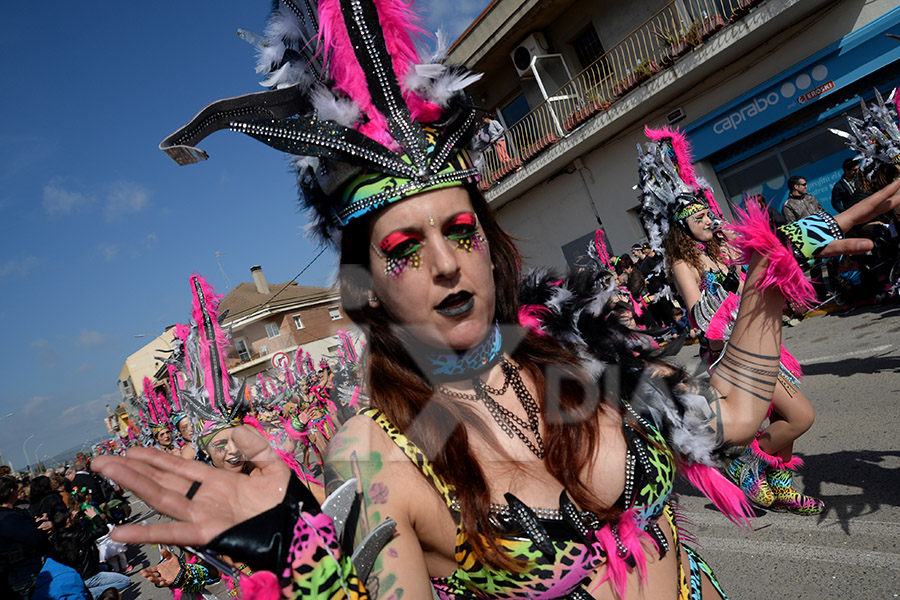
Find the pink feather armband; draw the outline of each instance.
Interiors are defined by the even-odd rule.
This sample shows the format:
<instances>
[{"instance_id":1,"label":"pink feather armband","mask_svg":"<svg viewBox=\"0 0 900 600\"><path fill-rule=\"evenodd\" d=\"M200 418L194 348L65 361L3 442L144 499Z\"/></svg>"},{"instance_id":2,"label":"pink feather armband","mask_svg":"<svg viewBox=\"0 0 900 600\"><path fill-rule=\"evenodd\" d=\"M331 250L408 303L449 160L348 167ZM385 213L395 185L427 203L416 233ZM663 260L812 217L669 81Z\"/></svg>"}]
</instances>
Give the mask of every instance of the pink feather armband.
<instances>
[{"instance_id":1,"label":"pink feather armband","mask_svg":"<svg viewBox=\"0 0 900 600\"><path fill-rule=\"evenodd\" d=\"M735 263L747 264L754 253L758 253L769 261L762 278L758 279L757 286L761 289L776 288L788 299L797 304L808 307L814 305L815 291L811 284L806 278L793 253L771 229L767 215L759 206L752 202L748 202L744 210L735 207L734 211L739 221L729 227L736 237L731 243L738 253Z\"/></svg>"}]
</instances>

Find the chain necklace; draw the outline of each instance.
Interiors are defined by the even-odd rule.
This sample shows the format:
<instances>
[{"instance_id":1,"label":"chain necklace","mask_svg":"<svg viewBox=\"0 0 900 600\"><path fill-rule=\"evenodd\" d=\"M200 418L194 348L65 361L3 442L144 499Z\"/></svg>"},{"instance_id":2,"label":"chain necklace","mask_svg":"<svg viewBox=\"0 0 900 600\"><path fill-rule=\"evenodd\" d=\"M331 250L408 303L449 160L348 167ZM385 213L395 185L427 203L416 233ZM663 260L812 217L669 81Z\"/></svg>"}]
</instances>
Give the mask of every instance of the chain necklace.
<instances>
[{"instance_id":1,"label":"chain necklace","mask_svg":"<svg viewBox=\"0 0 900 600\"><path fill-rule=\"evenodd\" d=\"M436 387L439 392L451 397L468 400L481 401L485 406L494 420L509 437L517 436L538 458L543 459L545 450L540 430L539 407L531 394L527 389L519 373L521 366L514 365L503 356L500 364L504 374L504 382L502 387L498 389L492 388L478 377L472 379L475 394L467 394L449 389L443 386ZM510 386L526 412L527 420L523 419L511 411L497 403L491 395L502 396ZM526 435L525 430L530 431L534 437L536 444Z\"/></svg>"}]
</instances>

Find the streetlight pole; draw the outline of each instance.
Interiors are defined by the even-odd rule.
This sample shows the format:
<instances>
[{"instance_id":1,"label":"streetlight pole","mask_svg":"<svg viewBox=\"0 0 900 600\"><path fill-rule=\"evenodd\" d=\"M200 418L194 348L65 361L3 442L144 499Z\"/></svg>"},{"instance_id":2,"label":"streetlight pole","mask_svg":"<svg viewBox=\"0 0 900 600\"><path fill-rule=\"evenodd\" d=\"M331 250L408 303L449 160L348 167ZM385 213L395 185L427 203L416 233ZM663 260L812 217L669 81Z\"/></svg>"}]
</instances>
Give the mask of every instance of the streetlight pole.
<instances>
[{"instance_id":1,"label":"streetlight pole","mask_svg":"<svg viewBox=\"0 0 900 600\"><path fill-rule=\"evenodd\" d=\"M4 416L0 417L0 421L1 421L12 416L16 414L15 411ZM2 464L2 452L0 452L0 464ZM10 465L11 467L11 463L9 463Z\"/></svg>"},{"instance_id":2,"label":"streetlight pole","mask_svg":"<svg viewBox=\"0 0 900 600\"><path fill-rule=\"evenodd\" d=\"M26 463L26 471L27 469L30 473L30 462L28 459L26 449L26 445L28 441L29 441L37 435L35 434L31 434L23 443L23 453Z\"/></svg>"},{"instance_id":3,"label":"streetlight pole","mask_svg":"<svg viewBox=\"0 0 900 600\"><path fill-rule=\"evenodd\" d=\"M36 469L41 462L42 462L40 458L39 457L39 453L40 449L45 443L46 442L41 442L36 448L33 453L33 455L37 464L36 463Z\"/></svg>"}]
</instances>

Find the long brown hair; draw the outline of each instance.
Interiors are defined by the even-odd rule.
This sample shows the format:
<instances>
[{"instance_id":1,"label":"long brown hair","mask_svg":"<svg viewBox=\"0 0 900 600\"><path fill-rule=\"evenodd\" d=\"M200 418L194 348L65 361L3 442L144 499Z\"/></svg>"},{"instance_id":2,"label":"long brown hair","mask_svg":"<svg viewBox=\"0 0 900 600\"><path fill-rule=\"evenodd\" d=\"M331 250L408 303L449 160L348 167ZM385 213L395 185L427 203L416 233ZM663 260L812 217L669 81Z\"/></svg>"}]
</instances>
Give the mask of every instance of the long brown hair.
<instances>
[{"instance_id":1,"label":"long brown hair","mask_svg":"<svg viewBox=\"0 0 900 600\"><path fill-rule=\"evenodd\" d=\"M707 269L701 259L702 254L697 241L686 226L679 222L672 225L663 241L666 263L669 269L669 277L672 277L672 266L677 262L685 262L696 270L699 274L703 274ZM707 253L712 257L717 257L716 261L725 262L725 258L722 245L715 235L712 239L706 243Z\"/></svg>"},{"instance_id":2,"label":"long brown hair","mask_svg":"<svg viewBox=\"0 0 900 600\"><path fill-rule=\"evenodd\" d=\"M500 533L490 519L490 499L487 480L469 442L469 426L488 439L493 438L489 426L466 404L434 391L395 333L388 315L382 307L374 308L367 302L367 292L371 287L369 272L370 217L351 222L343 231L341 243L341 294L345 311L353 321L368 329L367 376L371 406L379 410L423 451L440 477L454 488L461 507L461 525L476 556L493 567L520 570L526 566L510 557L498 544ZM599 424L597 415L603 403L588 390L596 390L580 367L578 358L551 338L529 333L510 354L535 384L536 398L546 423L545 466L578 505L604 519L612 519L622 511L616 508L604 507L579 477L594 455L598 441ZM513 240L500 226L478 189L469 186L468 191L475 211L489 244L495 279L495 317L501 325L517 324L518 306L517 293L521 256ZM552 367L564 372L557 390L546 390L547 370Z\"/></svg>"}]
</instances>

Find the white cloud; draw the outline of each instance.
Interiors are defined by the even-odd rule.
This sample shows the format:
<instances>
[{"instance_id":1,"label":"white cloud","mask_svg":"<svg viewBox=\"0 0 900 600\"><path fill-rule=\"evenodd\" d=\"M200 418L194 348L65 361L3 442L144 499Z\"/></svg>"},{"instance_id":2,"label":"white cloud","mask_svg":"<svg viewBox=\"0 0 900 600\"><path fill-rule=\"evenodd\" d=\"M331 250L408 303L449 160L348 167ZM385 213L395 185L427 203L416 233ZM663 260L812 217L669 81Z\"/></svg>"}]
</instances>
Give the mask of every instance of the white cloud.
<instances>
[{"instance_id":1,"label":"white cloud","mask_svg":"<svg viewBox=\"0 0 900 600\"><path fill-rule=\"evenodd\" d=\"M107 340L107 337L99 332L92 330L83 330L78 341L79 345L88 348L100 346Z\"/></svg>"},{"instance_id":2,"label":"white cloud","mask_svg":"<svg viewBox=\"0 0 900 600\"><path fill-rule=\"evenodd\" d=\"M34 256L29 255L21 259L11 259L6 261L0 265L0 277L15 274L21 276L27 275L29 271L41 262Z\"/></svg>"},{"instance_id":3,"label":"white cloud","mask_svg":"<svg viewBox=\"0 0 900 600\"><path fill-rule=\"evenodd\" d=\"M26 402L24 406L21 410L22 417L30 417L41 416L45 411L50 400L50 398L43 396L34 396Z\"/></svg>"},{"instance_id":4,"label":"white cloud","mask_svg":"<svg viewBox=\"0 0 900 600\"><path fill-rule=\"evenodd\" d=\"M77 372L84 372L88 371L92 369L92 365L89 363L83 363L78 367Z\"/></svg>"},{"instance_id":5,"label":"white cloud","mask_svg":"<svg viewBox=\"0 0 900 600\"><path fill-rule=\"evenodd\" d=\"M70 406L63 411L55 421L58 426L69 426L74 427L80 424L88 423L92 421L100 422L107 416L106 405L113 407L117 406L121 401L121 396L117 393L106 393L97 398L78 404Z\"/></svg>"},{"instance_id":6,"label":"white cloud","mask_svg":"<svg viewBox=\"0 0 900 600\"><path fill-rule=\"evenodd\" d=\"M155 244L158 238L156 234L151 232L146 235L142 242L143 246L148 249L152 248Z\"/></svg>"},{"instance_id":7,"label":"white cloud","mask_svg":"<svg viewBox=\"0 0 900 600\"><path fill-rule=\"evenodd\" d=\"M58 354L51 344L46 339L40 338L31 342L30 346L36 350L44 367L50 369L55 368L58 360Z\"/></svg>"},{"instance_id":8,"label":"white cloud","mask_svg":"<svg viewBox=\"0 0 900 600\"><path fill-rule=\"evenodd\" d=\"M88 205L91 199L80 192L65 189L61 184L59 180L54 179L43 188L43 200L42 205L46 213L51 216L58 216L68 214L80 207Z\"/></svg>"},{"instance_id":9,"label":"white cloud","mask_svg":"<svg viewBox=\"0 0 900 600\"><path fill-rule=\"evenodd\" d=\"M122 180L110 184L107 188L105 211L107 222L117 221L127 216L141 212L148 204L150 193L146 188L134 182Z\"/></svg>"},{"instance_id":10,"label":"white cloud","mask_svg":"<svg viewBox=\"0 0 900 600\"><path fill-rule=\"evenodd\" d=\"M119 250L117 245L111 244L102 243L97 245L97 249L99 253L103 255L104 259L108 262L113 260L117 255Z\"/></svg>"}]
</instances>

